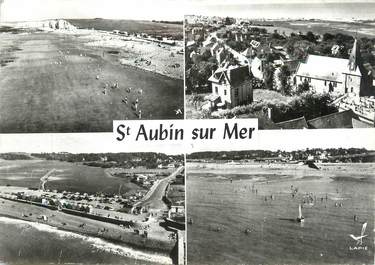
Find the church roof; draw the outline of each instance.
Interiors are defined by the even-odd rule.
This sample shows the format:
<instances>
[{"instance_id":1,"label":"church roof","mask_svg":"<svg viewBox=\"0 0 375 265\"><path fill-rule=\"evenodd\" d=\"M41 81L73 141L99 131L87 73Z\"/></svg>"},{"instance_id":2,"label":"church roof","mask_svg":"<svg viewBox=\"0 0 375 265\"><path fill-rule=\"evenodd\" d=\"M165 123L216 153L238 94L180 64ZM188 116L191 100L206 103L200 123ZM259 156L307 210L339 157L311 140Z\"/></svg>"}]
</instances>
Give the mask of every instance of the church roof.
<instances>
[{"instance_id":1,"label":"church roof","mask_svg":"<svg viewBox=\"0 0 375 265\"><path fill-rule=\"evenodd\" d=\"M324 56L314 55L309 55L305 63L300 63L296 74L300 76L304 76L312 78L320 79L337 82L342 82L342 74L344 73L352 75L361 76L361 72L357 66L354 72L349 69L349 60L347 59L336 58Z\"/></svg>"}]
</instances>

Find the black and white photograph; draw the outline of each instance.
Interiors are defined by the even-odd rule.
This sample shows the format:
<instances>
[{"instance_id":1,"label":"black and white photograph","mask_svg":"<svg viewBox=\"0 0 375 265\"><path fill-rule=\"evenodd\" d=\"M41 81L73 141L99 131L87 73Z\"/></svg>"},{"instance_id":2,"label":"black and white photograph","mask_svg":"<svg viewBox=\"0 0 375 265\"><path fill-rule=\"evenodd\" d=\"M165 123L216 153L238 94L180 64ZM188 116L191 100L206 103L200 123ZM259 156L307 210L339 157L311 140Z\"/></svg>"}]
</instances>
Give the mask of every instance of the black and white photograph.
<instances>
[{"instance_id":1,"label":"black and white photograph","mask_svg":"<svg viewBox=\"0 0 375 265\"><path fill-rule=\"evenodd\" d=\"M0 133L58 133L81 132L112 132L112 120L141 119L184 119L183 64L183 16L171 11L176 9L176 4L166 0L158 1L158 6L150 8L154 1L147 0L133 1L110 0L106 1L92 0L0 0Z\"/></svg>"},{"instance_id":2,"label":"black and white photograph","mask_svg":"<svg viewBox=\"0 0 375 265\"><path fill-rule=\"evenodd\" d=\"M375 0L46 0L0 0L0 265L48 265L53 264L118 265L372 265L375 259Z\"/></svg>"},{"instance_id":3,"label":"black and white photograph","mask_svg":"<svg viewBox=\"0 0 375 265\"><path fill-rule=\"evenodd\" d=\"M162 153L71 153L67 152L39 153L10 152L0 154L0 264L185 264L185 210L184 155L169 155Z\"/></svg>"},{"instance_id":4,"label":"black and white photograph","mask_svg":"<svg viewBox=\"0 0 375 265\"><path fill-rule=\"evenodd\" d=\"M186 163L187 201L187 252L188 264L374 264L374 187L375 153L373 144L371 149L361 147L327 148L323 147L291 149L267 149L219 152L200 152L188 154Z\"/></svg>"},{"instance_id":5,"label":"black and white photograph","mask_svg":"<svg viewBox=\"0 0 375 265\"><path fill-rule=\"evenodd\" d=\"M375 107L375 22L374 18L375 6L374 1L277 1L267 0L265 1L203 1L198 8L185 15L184 33L185 37L185 68L186 118L191 119L214 118L258 118L260 129L308 129L363 128L374 127Z\"/></svg>"}]
</instances>

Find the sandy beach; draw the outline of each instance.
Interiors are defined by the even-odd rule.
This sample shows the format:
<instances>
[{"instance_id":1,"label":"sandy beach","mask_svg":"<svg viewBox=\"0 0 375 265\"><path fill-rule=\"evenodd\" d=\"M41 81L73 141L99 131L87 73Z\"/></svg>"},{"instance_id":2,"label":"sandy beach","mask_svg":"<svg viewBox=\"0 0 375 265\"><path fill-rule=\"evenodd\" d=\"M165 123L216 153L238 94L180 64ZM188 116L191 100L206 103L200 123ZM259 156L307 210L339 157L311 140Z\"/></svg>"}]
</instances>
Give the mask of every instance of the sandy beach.
<instances>
[{"instance_id":1,"label":"sandy beach","mask_svg":"<svg viewBox=\"0 0 375 265\"><path fill-rule=\"evenodd\" d=\"M249 162L233 163L199 163L189 162L187 166L187 193L188 217L194 221L188 228L188 259L191 264L373 264L374 245L372 240L373 236L374 208L373 196L374 176L375 163L358 163L318 164L319 170L296 164L274 164ZM353 250L357 243L348 234L359 235L362 225L367 222L367 238L363 244L366 248ZM305 221L302 225L296 221L299 203L302 205L302 211ZM292 196L291 187L299 191Z\"/></svg>"},{"instance_id":2,"label":"sandy beach","mask_svg":"<svg viewBox=\"0 0 375 265\"><path fill-rule=\"evenodd\" d=\"M0 133L62 132L112 132L112 120L139 119L180 119L184 116L175 112L179 109L183 110L183 81L177 76L182 75L182 55L174 51L175 47L160 47L155 43L122 40L121 37L104 32L86 30L68 31L42 31L35 29L20 30L22 31L0 33L0 91L2 95L0 99ZM170 56L173 50L174 57Z\"/></svg>"}]
</instances>

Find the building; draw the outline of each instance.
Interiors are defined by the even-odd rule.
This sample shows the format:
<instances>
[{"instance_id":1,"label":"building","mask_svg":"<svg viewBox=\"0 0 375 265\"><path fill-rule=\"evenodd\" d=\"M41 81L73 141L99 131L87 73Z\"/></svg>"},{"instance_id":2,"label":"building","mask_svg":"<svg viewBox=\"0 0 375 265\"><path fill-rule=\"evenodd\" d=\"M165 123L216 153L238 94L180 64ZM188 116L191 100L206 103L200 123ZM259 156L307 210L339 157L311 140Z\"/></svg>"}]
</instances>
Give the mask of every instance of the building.
<instances>
[{"instance_id":1,"label":"building","mask_svg":"<svg viewBox=\"0 0 375 265\"><path fill-rule=\"evenodd\" d=\"M314 129L327 129L348 128L353 128L353 120L359 121L359 119L357 115L351 110L347 110L347 111L338 112L327 115L313 119L307 121L309 128Z\"/></svg>"},{"instance_id":2,"label":"building","mask_svg":"<svg viewBox=\"0 0 375 265\"><path fill-rule=\"evenodd\" d=\"M373 83L372 76L363 66L360 51L359 45L355 39L349 59L345 59L314 55L308 55L306 61L299 64L295 77L295 84L296 86L308 83L311 89L319 93L332 93L340 95L348 93L358 97L372 92L369 90Z\"/></svg>"},{"instance_id":3,"label":"building","mask_svg":"<svg viewBox=\"0 0 375 265\"><path fill-rule=\"evenodd\" d=\"M211 83L212 87L212 95L220 97L220 101L223 106L230 107L234 107L243 104L250 104L253 100L253 93L249 71L249 68L246 64L245 66L231 65L225 62L224 66L218 68L212 75L209 79Z\"/></svg>"},{"instance_id":4,"label":"building","mask_svg":"<svg viewBox=\"0 0 375 265\"><path fill-rule=\"evenodd\" d=\"M290 120L277 123L275 124L281 129L307 129L308 127L307 121L306 121L305 117L301 117L299 118L298 118Z\"/></svg>"}]
</instances>

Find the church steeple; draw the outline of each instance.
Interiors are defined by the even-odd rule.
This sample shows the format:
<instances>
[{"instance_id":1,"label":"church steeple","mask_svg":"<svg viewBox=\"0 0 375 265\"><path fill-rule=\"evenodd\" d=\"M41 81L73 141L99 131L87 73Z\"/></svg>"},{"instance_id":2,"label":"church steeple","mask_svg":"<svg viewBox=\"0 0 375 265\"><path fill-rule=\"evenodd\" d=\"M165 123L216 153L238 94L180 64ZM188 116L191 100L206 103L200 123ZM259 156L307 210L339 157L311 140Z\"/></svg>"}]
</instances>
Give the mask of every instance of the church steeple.
<instances>
[{"instance_id":1,"label":"church steeple","mask_svg":"<svg viewBox=\"0 0 375 265\"><path fill-rule=\"evenodd\" d=\"M359 43L358 43L356 38L355 38L352 50L351 51L349 57L349 70L352 71L356 71L357 67L359 67L361 58L360 51Z\"/></svg>"}]
</instances>

